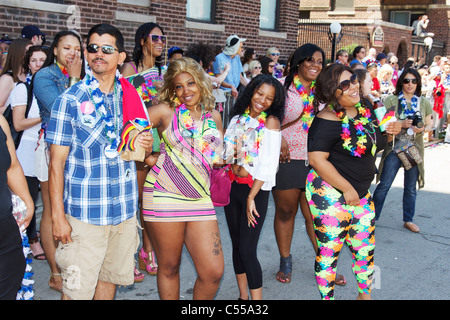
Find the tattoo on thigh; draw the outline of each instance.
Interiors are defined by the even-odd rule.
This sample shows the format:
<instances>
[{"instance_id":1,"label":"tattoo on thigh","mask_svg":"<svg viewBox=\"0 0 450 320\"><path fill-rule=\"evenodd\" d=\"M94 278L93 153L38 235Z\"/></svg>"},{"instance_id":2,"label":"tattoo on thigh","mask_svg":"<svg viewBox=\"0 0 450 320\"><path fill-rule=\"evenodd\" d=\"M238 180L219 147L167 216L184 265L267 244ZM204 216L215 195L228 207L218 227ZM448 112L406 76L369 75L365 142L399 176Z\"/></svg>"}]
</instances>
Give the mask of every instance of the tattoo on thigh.
<instances>
[{"instance_id":1,"label":"tattoo on thigh","mask_svg":"<svg viewBox=\"0 0 450 320\"><path fill-rule=\"evenodd\" d=\"M221 242L220 235L218 232L214 232L213 234L212 232L213 244L213 254L217 256L218 255L222 252L222 247Z\"/></svg>"}]
</instances>

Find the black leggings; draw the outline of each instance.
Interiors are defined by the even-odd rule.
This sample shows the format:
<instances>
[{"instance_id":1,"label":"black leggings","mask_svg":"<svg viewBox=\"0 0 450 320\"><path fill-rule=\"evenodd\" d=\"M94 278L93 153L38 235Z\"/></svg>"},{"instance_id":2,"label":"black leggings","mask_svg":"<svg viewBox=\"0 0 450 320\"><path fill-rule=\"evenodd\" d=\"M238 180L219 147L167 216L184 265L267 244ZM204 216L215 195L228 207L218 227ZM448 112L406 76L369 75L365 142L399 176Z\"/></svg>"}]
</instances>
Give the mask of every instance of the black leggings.
<instances>
[{"instance_id":1,"label":"black leggings","mask_svg":"<svg viewBox=\"0 0 450 320\"><path fill-rule=\"evenodd\" d=\"M29 240L33 240L37 237L36 216L36 203L38 198L39 192L39 181L36 177L32 177L26 176L27 184L28 184L28 188L34 204L35 204L35 213L28 227L27 228L27 235Z\"/></svg>"},{"instance_id":2,"label":"black leggings","mask_svg":"<svg viewBox=\"0 0 450 320\"><path fill-rule=\"evenodd\" d=\"M15 300L25 273L26 262L23 251L22 244L22 240L17 222L11 213L7 215L7 216L0 220L0 300Z\"/></svg>"},{"instance_id":3,"label":"black leggings","mask_svg":"<svg viewBox=\"0 0 450 320\"><path fill-rule=\"evenodd\" d=\"M256 209L260 217L255 217L258 224L254 227L248 225L246 210L247 206L247 198L251 188L245 184L239 184L233 181L230 194L230 203L224 209L232 243L233 249L233 263L235 274L246 274L248 285L250 289L257 289L262 287L262 270L257 257L257 246L262 227L265 219L268 205L269 191L260 190L255 198L255 203Z\"/></svg>"}]
</instances>

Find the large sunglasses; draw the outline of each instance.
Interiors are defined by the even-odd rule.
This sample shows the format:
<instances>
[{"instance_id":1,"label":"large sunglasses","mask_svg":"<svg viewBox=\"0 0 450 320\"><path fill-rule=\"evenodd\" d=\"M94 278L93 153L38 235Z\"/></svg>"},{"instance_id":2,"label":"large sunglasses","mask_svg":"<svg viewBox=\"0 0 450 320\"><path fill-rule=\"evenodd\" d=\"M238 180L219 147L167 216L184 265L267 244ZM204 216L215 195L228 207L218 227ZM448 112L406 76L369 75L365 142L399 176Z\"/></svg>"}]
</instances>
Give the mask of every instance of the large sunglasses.
<instances>
[{"instance_id":1,"label":"large sunglasses","mask_svg":"<svg viewBox=\"0 0 450 320\"><path fill-rule=\"evenodd\" d=\"M351 84L355 84L355 86L358 82L358 77L356 73L354 74L352 74L349 80L345 80L340 83L337 88L338 89L345 91L349 89Z\"/></svg>"},{"instance_id":2,"label":"large sunglasses","mask_svg":"<svg viewBox=\"0 0 450 320\"><path fill-rule=\"evenodd\" d=\"M112 54L116 51L120 51L119 50L110 45L99 46L95 44L89 44L86 48L87 52L90 53L97 53L101 48L101 51L105 54Z\"/></svg>"},{"instance_id":3,"label":"large sunglasses","mask_svg":"<svg viewBox=\"0 0 450 320\"><path fill-rule=\"evenodd\" d=\"M403 84L409 84L411 81L413 84L417 84L418 83L418 79L414 78L415 79L406 78L404 79L403 80Z\"/></svg>"},{"instance_id":4,"label":"large sunglasses","mask_svg":"<svg viewBox=\"0 0 450 320\"><path fill-rule=\"evenodd\" d=\"M164 45L166 42L167 37L164 35L158 35L150 34L149 37L153 43L158 43L159 39Z\"/></svg>"},{"instance_id":5,"label":"large sunglasses","mask_svg":"<svg viewBox=\"0 0 450 320\"><path fill-rule=\"evenodd\" d=\"M271 53L272 56L280 56L280 53Z\"/></svg>"}]
</instances>

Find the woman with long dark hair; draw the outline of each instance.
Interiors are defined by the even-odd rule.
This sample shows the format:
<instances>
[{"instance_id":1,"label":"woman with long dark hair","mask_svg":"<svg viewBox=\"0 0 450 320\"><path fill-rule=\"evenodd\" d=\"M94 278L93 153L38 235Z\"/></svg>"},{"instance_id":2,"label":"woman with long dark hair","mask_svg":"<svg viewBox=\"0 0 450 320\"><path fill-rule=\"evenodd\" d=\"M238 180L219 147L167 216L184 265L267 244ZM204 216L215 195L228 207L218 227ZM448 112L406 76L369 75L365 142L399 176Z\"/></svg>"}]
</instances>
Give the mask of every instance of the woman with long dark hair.
<instances>
[{"instance_id":1,"label":"woman with long dark hair","mask_svg":"<svg viewBox=\"0 0 450 320\"><path fill-rule=\"evenodd\" d=\"M4 67L0 75L0 112L2 115L10 104L9 98L10 94L14 87L17 83L25 81L26 75L23 69L23 61L25 53L26 53L27 47L31 45L31 41L27 39L15 39L9 47Z\"/></svg>"},{"instance_id":2,"label":"woman with long dark hair","mask_svg":"<svg viewBox=\"0 0 450 320\"><path fill-rule=\"evenodd\" d=\"M135 35L135 44L133 52L132 61L124 65L122 69L122 75L134 86L144 102L147 108L149 108L156 103L157 94L163 83L166 69L164 65L164 54L167 41L167 37L164 34L162 27L155 23L145 23L138 28ZM151 242L142 217L142 195L145 178L151 168L147 163L136 161L139 191L140 219L144 226L143 239L143 245L138 254L139 264L140 269L151 275L156 275L158 268L152 243ZM150 158L154 161L149 164L156 163L160 141L156 127L153 131L154 142L153 147L154 155ZM142 281L144 275L135 269L135 282Z\"/></svg>"},{"instance_id":3,"label":"woman with long dark hair","mask_svg":"<svg viewBox=\"0 0 450 320\"><path fill-rule=\"evenodd\" d=\"M78 34L72 31L62 31L57 33L48 51L47 57L41 68L33 77L31 81L34 96L36 97L40 112L41 120L41 128L39 132L39 138L35 154L35 165L34 172L36 176L40 181L43 209L40 227L41 241L51 272L49 286L53 289L60 291L62 290L62 281L59 269L55 260L55 254L57 243L53 238L52 227L52 219L48 180L49 147L45 141L46 132L50 118L51 111L56 98L70 86L74 84L84 77L85 73L84 66L84 56L82 48L82 42Z\"/></svg>"},{"instance_id":4,"label":"woman with long dark hair","mask_svg":"<svg viewBox=\"0 0 450 320\"><path fill-rule=\"evenodd\" d=\"M313 44L308 43L298 47L291 56L289 74L285 77L284 86L287 91L285 107L285 117L281 127L282 133L282 139L279 169L276 184L272 191L276 207L274 225L275 234L280 256L280 267L276 277L279 282L289 283L291 279L292 263L292 258L290 250L294 229L295 219L299 205L303 214L308 235L315 249L317 249L311 217L304 193L306 177L309 170L307 158L307 138L309 127L314 117L314 108L312 102L315 96L316 80L325 65L325 55L321 48Z\"/></svg>"},{"instance_id":5,"label":"woman with long dark hair","mask_svg":"<svg viewBox=\"0 0 450 320\"><path fill-rule=\"evenodd\" d=\"M360 88L357 76L351 68L340 64L331 64L324 69L318 78L314 106L317 113L312 123L308 137L308 158L312 168L307 176L306 195L311 212L318 248L315 264L316 279L322 299L333 299L336 276L337 259L344 243L348 245L352 253L354 274L358 283L358 299L370 299L370 287L373 271L373 257L375 245L374 231L375 227L375 210L369 189L376 171L376 153L386 145L387 139L381 132L371 106L366 106L360 94ZM386 130L392 133L389 125ZM318 111L321 104L324 108Z\"/></svg>"},{"instance_id":6,"label":"woman with long dark hair","mask_svg":"<svg viewBox=\"0 0 450 320\"><path fill-rule=\"evenodd\" d=\"M36 204L39 192L39 181L34 173L34 159L37 142L41 125L41 119L39 115L39 109L36 99L32 93L32 89L30 84L32 76L41 68L47 56L47 49L41 46L30 46L25 55L23 65L23 69L27 75L26 81L16 85L11 93L11 106L13 114L13 123L16 132L22 132L20 142L17 148L16 153L25 175L30 193L35 204ZM35 259L41 260L45 260L45 255L39 241L36 225L36 215L34 215L27 230L27 235L29 240L30 248Z\"/></svg>"},{"instance_id":7,"label":"woman with long dark hair","mask_svg":"<svg viewBox=\"0 0 450 320\"><path fill-rule=\"evenodd\" d=\"M403 71L396 85L396 90L394 94L386 98L384 102L386 109L394 108L397 119L402 120L402 128L400 133L396 135L394 141L387 146L383 153L379 167L379 173L377 177L378 184L374 192L373 198L375 203L376 219L379 219L388 192L402 164L395 151L413 144L417 146L422 159L424 156L424 146L423 137L424 133L431 130L432 120L431 121L432 111L431 104L427 98L421 95L421 76L414 68L410 68ZM408 170L404 170L403 216L404 227L414 232L420 232L419 227L413 223L413 218L415 213L416 193L416 182L419 189L424 187L424 163L422 162ZM416 121L418 116L422 119L422 123Z\"/></svg>"},{"instance_id":8,"label":"woman with long dark hair","mask_svg":"<svg viewBox=\"0 0 450 320\"><path fill-rule=\"evenodd\" d=\"M231 114L232 118L225 134L225 154L227 163L231 163L232 172L231 177L233 181L230 196L230 203L224 208L233 247L233 264L240 293L240 299L249 299L247 288L249 288L252 300L262 300L262 270L257 257L257 246L260 234L266 215L270 191L274 185L279 159L279 152L281 144L280 124L284 116L285 91L281 83L271 75L258 75L249 82L242 94L237 100Z\"/></svg>"}]
</instances>

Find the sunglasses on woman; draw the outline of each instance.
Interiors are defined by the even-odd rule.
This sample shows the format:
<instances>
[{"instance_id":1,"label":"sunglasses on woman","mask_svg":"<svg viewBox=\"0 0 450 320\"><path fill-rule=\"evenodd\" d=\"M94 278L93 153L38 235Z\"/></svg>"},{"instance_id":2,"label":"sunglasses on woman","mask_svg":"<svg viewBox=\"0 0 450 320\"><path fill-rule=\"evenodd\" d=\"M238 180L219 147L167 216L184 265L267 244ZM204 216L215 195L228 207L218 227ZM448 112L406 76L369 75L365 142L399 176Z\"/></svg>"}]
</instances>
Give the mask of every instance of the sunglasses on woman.
<instances>
[{"instance_id":1,"label":"sunglasses on woman","mask_svg":"<svg viewBox=\"0 0 450 320\"><path fill-rule=\"evenodd\" d=\"M158 35L150 34L149 37L153 43L158 43L158 42L160 39L163 44L167 43L166 42L166 36L162 35Z\"/></svg>"},{"instance_id":2,"label":"sunglasses on woman","mask_svg":"<svg viewBox=\"0 0 450 320\"><path fill-rule=\"evenodd\" d=\"M412 78L407 78L403 79L403 84L409 84L411 81L413 84L417 84L418 82L419 81L415 78L411 79Z\"/></svg>"},{"instance_id":3,"label":"sunglasses on woman","mask_svg":"<svg viewBox=\"0 0 450 320\"><path fill-rule=\"evenodd\" d=\"M272 56L280 56L280 53L271 53Z\"/></svg>"},{"instance_id":4,"label":"sunglasses on woman","mask_svg":"<svg viewBox=\"0 0 450 320\"><path fill-rule=\"evenodd\" d=\"M357 74L352 74L349 80L345 80L340 83L337 88L343 91L345 91L349 89L351 84L355 84L355 86L358 82L358 79Z\"/></svg>"},{"instance_id":5,"label":"sunglasses on woman","mask_svg":"<svg viewBox=\"0 0 450 320\"><path fill-rule=\"evenodd\" d=\"M99 46L95 44L89 44L86 48L87 52L90 53L97 53L101 48L101 51L105 54L112 54L116 51L120 51L119 50L110 45Z\"/></svg>"}]
</instances>

